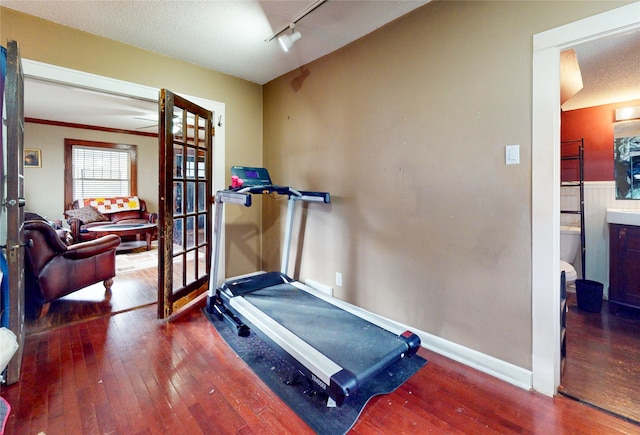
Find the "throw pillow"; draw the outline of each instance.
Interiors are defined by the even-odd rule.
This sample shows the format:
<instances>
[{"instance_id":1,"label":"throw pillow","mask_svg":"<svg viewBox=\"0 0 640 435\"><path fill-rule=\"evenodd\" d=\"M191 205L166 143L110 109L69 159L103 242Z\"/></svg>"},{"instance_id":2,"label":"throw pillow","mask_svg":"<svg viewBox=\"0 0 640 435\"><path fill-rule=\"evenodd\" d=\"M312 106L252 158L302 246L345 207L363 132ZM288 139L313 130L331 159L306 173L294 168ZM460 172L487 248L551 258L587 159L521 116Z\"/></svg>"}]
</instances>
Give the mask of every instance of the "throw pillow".
<instances>
[{"instance_id":1,"label":"throw pillow","mask_svg":"<svg viewBox=\"0 0 640 435\"><path fill-rule=\"evenodd\" d=\"M68 217L72 218L76 218L83 222L83 224L86 224L94 222L99 222L108 221L109 219L94 208L89 206L86 206L79 209L68 210L65 212Z\"/></svg>"}]
</instances>

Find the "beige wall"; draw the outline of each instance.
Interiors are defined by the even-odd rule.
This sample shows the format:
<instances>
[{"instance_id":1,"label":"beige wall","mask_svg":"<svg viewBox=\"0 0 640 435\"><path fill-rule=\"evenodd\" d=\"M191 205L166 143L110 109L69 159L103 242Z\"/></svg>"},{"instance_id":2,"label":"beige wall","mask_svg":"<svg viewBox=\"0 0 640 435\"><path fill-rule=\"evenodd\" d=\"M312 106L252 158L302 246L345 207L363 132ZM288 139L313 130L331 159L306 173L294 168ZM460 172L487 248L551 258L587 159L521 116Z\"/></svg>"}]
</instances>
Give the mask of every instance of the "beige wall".
<instances>
[{"instance_id":1,"label":"beige wall","mask_svg":"<svg viewBox=\"0 0 640 435\"><path fill-rule=\"evenodd\" d=\"M307 211L303 257L296 269L301 279L309 278L334 286L337 296L426 332L526 369L531 369L531 179L532 35L622 5L614 2L451 2L433 2L330 55L268 83L264 88L264 161L276 183L330 191L334 202L329 206L311 205ZM264 240L266 269L278 268L280 232L275 217L284 212L284 202L264 201ZM505 165L505 145L520 144L521 165ZM343 287L335 287L335 273L343 273Z\"/></svg>"},{"instance_id":2,"label":"beige wall","mask_svg":"<svg viewBox=\"0 0 640 435\"><path fill-rule=\"evenodd\" d=\"M257 84L117 42L72 29L8 9L0 7L0 40L4 46L7 40L17 40L23 58L153 87L165 87L179 94L193 95L225 104L226 162L227 173L225 179L229 180L228 167L233 164L260 165L262 161L262 87ZM259 266L261 207L257 205L241 213L237 210L230 210L226 213L227 223L227 274L232 275L249 272ZM27 188L33 193L32 186L50 181L46 177L58 176L52 166L41 170L29 169L25 173ZM60 213L59 206L47 197L46 214ZM54 161L56 152L53 146L42 155L46 165ZM39 199L30 202L34 209L40 208Z\"/></svg>"}]
</instances>

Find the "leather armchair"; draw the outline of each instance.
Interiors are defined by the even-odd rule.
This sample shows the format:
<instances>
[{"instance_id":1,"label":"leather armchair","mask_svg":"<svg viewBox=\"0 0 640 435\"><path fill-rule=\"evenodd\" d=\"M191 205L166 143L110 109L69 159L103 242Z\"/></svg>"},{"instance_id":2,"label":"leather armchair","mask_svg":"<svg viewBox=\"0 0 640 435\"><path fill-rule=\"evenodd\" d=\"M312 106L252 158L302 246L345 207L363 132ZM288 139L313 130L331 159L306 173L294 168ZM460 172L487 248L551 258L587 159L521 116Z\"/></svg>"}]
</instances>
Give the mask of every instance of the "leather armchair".
<instances>
[{"instance_id":1,"label":"leather armchair","mask_svg":"<svg viewBox=\"0 0 640 435\"><path fill-rule=\"evenodd\" d=\"M28 242L25 251L25 293L27 309L37 318L43 317L48 312L51 301L103 280L106 291L105 295L110 296L111 286L116 273L115 264L116 247L120 244L120 238L115 235L109 235L90 241L69 246L65 245L51 225L44 220L25 221L24 230L24 240Z\"/></svg>"},{"instance_id":2,"label":"leather armchair","mask_svg":"<svg viewBox=\"0 0 640 435\"><path fill-rule=\"evenodd\" d=\"M52 225L58 236L66 245L70 245L73 241L70 230L62 227L61 221L55 222L47 220L46 218L34 212L25 211L24 216L24 221L39 220L44 221Z\"/></svg>"}]
</instances>

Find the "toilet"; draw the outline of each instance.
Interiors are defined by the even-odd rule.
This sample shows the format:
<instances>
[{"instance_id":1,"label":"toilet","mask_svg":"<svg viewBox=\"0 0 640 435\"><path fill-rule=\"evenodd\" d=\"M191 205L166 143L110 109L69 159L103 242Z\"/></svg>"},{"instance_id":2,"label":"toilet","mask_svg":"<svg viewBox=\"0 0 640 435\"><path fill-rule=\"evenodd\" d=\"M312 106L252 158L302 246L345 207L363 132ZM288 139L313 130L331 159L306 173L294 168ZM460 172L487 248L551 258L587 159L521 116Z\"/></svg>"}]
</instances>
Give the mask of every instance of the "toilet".
<instances>
[{"instance_id":1,"label":"toilet","mask_svg":"<svg viewBox=\"0 0 640 435\"><path fill-rule=\"evenodd\" d=\"M580 228L573 226L560 226L560 269L565 272L565 275L567 287L573 284L577 278L577 273L574 267L575 262L581 246Z\"/></svg>"}]
</instances>

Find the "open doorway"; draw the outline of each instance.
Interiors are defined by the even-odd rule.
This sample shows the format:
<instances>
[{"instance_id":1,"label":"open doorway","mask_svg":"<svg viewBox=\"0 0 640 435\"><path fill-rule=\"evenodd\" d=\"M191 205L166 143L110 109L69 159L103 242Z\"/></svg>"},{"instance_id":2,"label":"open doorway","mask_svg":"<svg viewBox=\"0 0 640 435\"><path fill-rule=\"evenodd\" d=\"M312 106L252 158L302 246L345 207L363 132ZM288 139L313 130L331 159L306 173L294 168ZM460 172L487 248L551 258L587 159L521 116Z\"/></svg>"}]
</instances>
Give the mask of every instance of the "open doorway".
<instances>
[{"instance_id":1,"label":"open doorway","mask_svg":"<svg viewBox=\"0 0 640 435\"><path fill-rule=\"evenodd\" d=\"M634 3L599 15L534 35L533 78L532 206L533 215L532 236L532 266L533 386L538 391L551 395L556 394L560 381L560 288L559 284L560 184L560 84L559 75L560 51L582 42L640 29L640 3Z\"/></svg>"},{"instance_id":2,"label":"open doorway","mask_svg":"<svg viewBox=\"0 0 640 435\"><path fill-rule=\"evenodd\" d=\"M140 158L138 166L138 180L146 183L146 187L138 186L139 196L147 201L149 210L158 212L158 150L157 123L159 90L145 86L32 61L25 60L25 77L58 91L49 103L40 91L36 103L38 107L26 107L25 117L54 120L64 124L64 137L81 138L86 131L67 124L94 125L106 127L121 140L137 143L144 140L148 153ZM117 289L113 288L111 299L104 298L104 289L97 285L97 289L87 288L69 295L68 305L75 306L74 314L68 321L74 322L84 315L99 315L101 311L125 311L131 307L148 305L157 301L157 268L149 268L150 263L157 265L157 248L154 252L136 252L117 257L118 268L116 284L136 289L137 296L133 297L128 294L116 294ZM64 164L61 150L48 148L41 150L42 159L46 162L38 171L26 174L27 182L29 177L51 178L55 187L45 194L40 195L33 205L50 220L63 220L64 204L62 197L62 168ZM214 189L223 188L224 182L225 104L194 97L189 97L192 101L216 113L216 144L213 155L213 177ZM92 107L100 106L100 113L94 110L93 117L104 120L97 122L80 121ZM65 109L70 118L56 118L61 110L58 101L75 101ZM109 124L109 118L129 118L130 124L115 125ZM46 328L58 320L50 318L35 327ZM126 131L145 133L152 131L152 135L126 135ZM100 134L99 129L91 133ZM80 103L83 98L89 102ZM158 246L154 240L153 249ZM67 98L58 92L66 93Z\"/></svg>"},{"instance_id":3,"label":"open doorway","mask_svg":"<svg viewBox=\"0 0 640 435\"><path fill-rule=\"evenodd\" d=\"M563 152L561 210L577 210L576 184L584 190L583 212L579 214L561 214L560 259L576 266L577 276L602 284L604 291L604 301L591 306L583 301L579 309L574 285L569 285L567 295L566 327L564 337L566 350L559 393L640 423L640 401L635 393L640 387L640 369L636 351L640 346L640 310L626 307L615 313L611 312L611 301L616 299L616 283L609 283L609 240L616 239L614 232L610 233L606 219L607 208L640 209L639 201L620 200L614 173L623 173L622 180L626 182L629 168L614 170L614 143L619 134L624 137L640 135L632 128L633 121L616 121L614 114L617 109L638 105L640 74L636 58L640 45L640 29L593 40L570 47L577 58L585 87L562 105L561 132ZM584 141L584 183L575 183L577 179L571 165L577 166L569 154L576 140ZM586 240L586 269L580 274L579 259L573 259L575 243L581 234ZM589 98L589 91L602 88L599 98ZM622 151L625 156L633 155L627 145ZM583 293L597 287L582 288ZM633 270L633 260L627 259ZM580 215L584 219L580 225Z\"/></svg>"}]
</instances>

